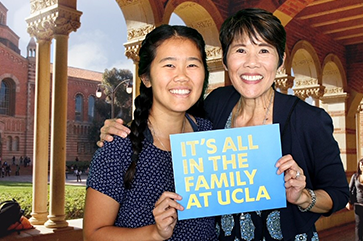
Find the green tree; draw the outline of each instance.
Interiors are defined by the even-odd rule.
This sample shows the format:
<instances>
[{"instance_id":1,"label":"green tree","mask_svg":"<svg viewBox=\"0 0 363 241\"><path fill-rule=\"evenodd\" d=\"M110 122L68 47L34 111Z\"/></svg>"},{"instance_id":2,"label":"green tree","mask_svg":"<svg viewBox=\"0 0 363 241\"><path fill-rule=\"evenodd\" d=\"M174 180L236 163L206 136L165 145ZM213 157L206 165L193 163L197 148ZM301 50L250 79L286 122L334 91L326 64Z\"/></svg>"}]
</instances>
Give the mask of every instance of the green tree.
<instances>
[{"instance_id":1,"label":"green tree","mask_svg":"<svg viewBox=\"0 0 363 241\"><path fill-rule=\"evenodd\" d=\"M96 99L95 104L95 117L93 121L92 125L90 129L88 139L96 145L96 141L99 140L100 129L102 126L105 120L111 118L111 114L110 97ZM123 119L127 123L131 121L132 95L126 92L126 88L127 84L120 86L115 94L115 116ZM133 77L131 70L119 69L114 68L110 70L106 69L103 75L103 79L102 84L109 86L112 90L122 81L126 79L130 79L131 80L130 84L131 88L133 83L132 81ZM102 89L104 95L108 96L111 94L107 88Z\"/></svg>"},{"instance_id":2,"label":"green tree","mask_svg":"<svg viewBox=\"0 0 363 241\"><path fill-rule=\"evenodd\" d=\"M127 122L131 121L132 94L126 91L127 84L124 84L118 88L115 94L115 117L121 118ZM130 86L132 86L132 82L133 76L130 70L114 68L110 70L106 69L103 75L103 84L111 87L112 90L115 89L118 84L122 81L126 79L130 79ZM108 88L106 88L104 93L108 96L106 101L110 102L110 97L111 93L110 93Z\"/></svg>"},{"instance_id":3,"label":"green tree","mask_svg":"<svg viewBox=\"0 0 363 241\"><path fill-rule=\"evenodd\" d=\"M92 121L92 124L89 131L88 135L88 139L89 139L91 143L94 143L94 148L97 149L97 147L96 143L99 139L100 131L100 129L103 125L104 121L108 118L110 118L110 105L105 102L105 101L100 99L96 99L95 104L95 117Z\"/></svg>"}]
</instances>

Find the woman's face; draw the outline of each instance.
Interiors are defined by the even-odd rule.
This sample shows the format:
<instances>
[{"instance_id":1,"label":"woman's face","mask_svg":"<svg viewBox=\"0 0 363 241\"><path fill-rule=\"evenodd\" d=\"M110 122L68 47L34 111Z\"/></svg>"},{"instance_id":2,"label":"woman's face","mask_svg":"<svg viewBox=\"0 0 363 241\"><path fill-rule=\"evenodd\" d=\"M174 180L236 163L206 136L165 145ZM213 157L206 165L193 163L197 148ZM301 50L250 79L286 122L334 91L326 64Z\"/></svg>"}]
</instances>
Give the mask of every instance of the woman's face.
<instances>
[{"instance_id":1,"label":"woman's face","mask_svg":"<svg viewBox=\"0 0 363 241\"><path fill-rule=\"evenodd\" d=\"M227 54L227 64L226 68L228 69L229 76L234 87L242 96L248 99L254 99L259 97L269 89L273 83L277 72L279 57L276 48L262 40L261 36L253 44L248 37L236 37L229 47Z\"/></svg>"},{"instance_id":2,"label":"woman's face","mask_svg":"<svg viewBox=\"0 0 363 241\"><path fill-rule=\"evenodd\" d=\"M360 162L359 165L359 167L362 173L363 173L363 162Z\"/></svg>"},{"instance_id":3,"label":"woman's face","mask_svg":"<svg viewBox=\"0 0 363 241\"><path fill-rule=\"evenodd\" d=\"M174 37L163 42L156 50L156 56L151 65L150 72L150 81L143 79L144 83L148 87L152 86L153 92L153 109L157 108L163 111L184 112L196 103L200 97L202 92L205 75L205 71L201 55L195 43L185 38Z\"/></svg>"}]
</instances>

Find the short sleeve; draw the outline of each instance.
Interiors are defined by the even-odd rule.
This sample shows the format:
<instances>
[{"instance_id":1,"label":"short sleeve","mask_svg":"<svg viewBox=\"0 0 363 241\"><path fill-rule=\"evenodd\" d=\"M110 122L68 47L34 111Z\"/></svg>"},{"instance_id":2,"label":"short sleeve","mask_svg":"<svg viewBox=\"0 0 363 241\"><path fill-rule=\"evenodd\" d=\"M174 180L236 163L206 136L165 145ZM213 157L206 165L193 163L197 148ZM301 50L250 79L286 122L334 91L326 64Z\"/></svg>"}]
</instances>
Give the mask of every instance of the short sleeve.
<instances>
[{"instance_id":1,"label":"short sleeve","mask_svg":"<svg viewBox=\"0 0 363 241\"><path fill-rule=\"evenodd\" d=\"M87 179L87 188L91 187L92 188L112 198L121 204L124 194L125 190L123 182L123 177L126 170L130 163L131 148L129 139L123 139L115 136L114 142L106 143L103 147L98 149L95 153L91 162L89 175Z\"/></svg>"}]
</instances>

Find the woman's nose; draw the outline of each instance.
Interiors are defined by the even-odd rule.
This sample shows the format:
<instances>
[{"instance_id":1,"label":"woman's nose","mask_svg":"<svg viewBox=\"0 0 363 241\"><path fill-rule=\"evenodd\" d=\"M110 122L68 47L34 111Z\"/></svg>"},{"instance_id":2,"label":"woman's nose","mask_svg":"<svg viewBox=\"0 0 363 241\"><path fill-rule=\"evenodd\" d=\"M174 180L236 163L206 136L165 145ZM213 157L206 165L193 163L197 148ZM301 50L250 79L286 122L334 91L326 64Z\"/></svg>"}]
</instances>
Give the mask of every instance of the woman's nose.
<instances>
[{"instance_id":1,"label":"woman's nose","mask_svg":"<svg viewBox=\"0 0 363 241\"><path fill-rule=\"evenodd\" d=\"M176 74L174 78L174 81L180 81L178 82L188 81L189 79L189 78L185 70L179 69Z\"/></svg>"},{"instance_id":2,"label":"woman's nose","mask_svg":"<svg viewBox=\"0 0 363 241\"><path fill-rule=\"evenodd\" d=\"M244 65L246 66L244 67L247 67L254 68L259 66L259 60L257 55L253 54L248 54L246 57Z\"/></svg>"}]
</instances>

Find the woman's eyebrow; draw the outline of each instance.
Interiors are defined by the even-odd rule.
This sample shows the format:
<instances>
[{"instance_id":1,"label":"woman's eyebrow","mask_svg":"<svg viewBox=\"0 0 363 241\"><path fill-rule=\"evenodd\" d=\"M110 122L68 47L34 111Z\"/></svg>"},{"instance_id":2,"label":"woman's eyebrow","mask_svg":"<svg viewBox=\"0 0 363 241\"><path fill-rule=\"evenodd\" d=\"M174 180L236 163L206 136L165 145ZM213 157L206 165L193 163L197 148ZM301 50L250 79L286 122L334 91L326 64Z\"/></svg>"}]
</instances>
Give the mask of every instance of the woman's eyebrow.
<instances>
[{"instance_id":1,"label":"woman's eyebrow","mask_svg":"<svg viewBox=\"0 0 363 241\"><path fill-rule=\"evenodd\" d=\"M160 63L168 61L175 61L178 59L175 57L166 57L164 58L159 61ZM196 57L188 57L187 60L190 61L195 61L202 62L200 58Z\"/></svg>"}]
</instances>

